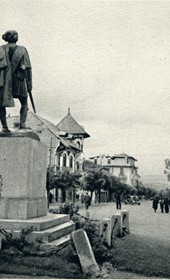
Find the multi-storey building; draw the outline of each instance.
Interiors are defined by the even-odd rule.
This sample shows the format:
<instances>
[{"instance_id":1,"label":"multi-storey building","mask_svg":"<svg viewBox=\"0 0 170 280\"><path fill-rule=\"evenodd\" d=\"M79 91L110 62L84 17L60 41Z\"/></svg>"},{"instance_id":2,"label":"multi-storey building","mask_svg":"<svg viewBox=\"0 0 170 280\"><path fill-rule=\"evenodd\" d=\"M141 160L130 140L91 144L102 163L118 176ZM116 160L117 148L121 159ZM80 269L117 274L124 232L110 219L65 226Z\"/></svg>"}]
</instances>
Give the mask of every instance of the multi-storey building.
<instances>
[{"instance_id":1,"label":"multi-storey building","mask_svg":"<svg viewBox=\"0 0 170 280\"><path fill-rule=\"evenodd\" d=\"M102 166L108 169L109 174L111 174L119 178L121 182L128 184L128 185L136 187L138 183L139 178L138 171L137 173L138 168L135 164L135 163L137 160L133 157L123 153L121 154L117 154L113 156L106 155L102 155L93 157L90 157L90 160L94 162L94 164Z\"/></svg>"}]
</instances>

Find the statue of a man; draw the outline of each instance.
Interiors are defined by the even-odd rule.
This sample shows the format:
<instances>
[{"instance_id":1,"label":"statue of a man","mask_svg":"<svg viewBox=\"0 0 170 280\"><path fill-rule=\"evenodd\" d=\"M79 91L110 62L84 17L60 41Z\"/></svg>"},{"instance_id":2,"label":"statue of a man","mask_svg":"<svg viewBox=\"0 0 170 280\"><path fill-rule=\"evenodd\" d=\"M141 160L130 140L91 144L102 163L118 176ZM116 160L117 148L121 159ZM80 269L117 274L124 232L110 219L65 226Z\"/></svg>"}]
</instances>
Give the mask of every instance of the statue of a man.
<instances>
[{"instance_id":1,"label":"statue of a man","mask_svg":"<svg viewBox=\"0 0 170 280\"><path fill-rule=\"evenodd\" d=\"M31 91L32 87L32 74L31 65L28 53L26 48L22 46L16 44L18 40L18 33L14 30L9 30L2 35L2 38L7 44L0 46L0 118L2 125L2 132L11 132L8 128L6 117L6 107L14 107L14 98L18 98L21 104L20 115L20 129L27 129L25 124L27 116L28 108L27 100L28 94L27 92ZM25 77L27 76L27 84L26 82Z\"/></svg>"}]
</instances>

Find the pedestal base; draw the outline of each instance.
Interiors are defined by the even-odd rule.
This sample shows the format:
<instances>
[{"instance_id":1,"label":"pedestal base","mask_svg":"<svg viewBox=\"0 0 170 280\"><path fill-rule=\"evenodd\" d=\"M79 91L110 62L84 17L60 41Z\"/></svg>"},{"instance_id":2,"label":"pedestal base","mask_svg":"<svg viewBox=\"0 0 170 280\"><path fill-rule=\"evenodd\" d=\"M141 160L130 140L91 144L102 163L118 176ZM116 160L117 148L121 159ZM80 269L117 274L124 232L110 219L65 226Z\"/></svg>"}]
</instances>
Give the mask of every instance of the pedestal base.
<instances>
[{"instance_id":1,"label":"pedestal base","mask_svg":"<svg viewBox=\"0 0 170 280\"><path fill-rule=\"evenodd\" d=\"M14 135L9 137L0 137L0 219L28 219L43 216L47 214L47 206L46 183L47 161L47 146L43 143L29 137L27 131L25 136L20 133L15 137Z\"/></svg>"}]
</instances>

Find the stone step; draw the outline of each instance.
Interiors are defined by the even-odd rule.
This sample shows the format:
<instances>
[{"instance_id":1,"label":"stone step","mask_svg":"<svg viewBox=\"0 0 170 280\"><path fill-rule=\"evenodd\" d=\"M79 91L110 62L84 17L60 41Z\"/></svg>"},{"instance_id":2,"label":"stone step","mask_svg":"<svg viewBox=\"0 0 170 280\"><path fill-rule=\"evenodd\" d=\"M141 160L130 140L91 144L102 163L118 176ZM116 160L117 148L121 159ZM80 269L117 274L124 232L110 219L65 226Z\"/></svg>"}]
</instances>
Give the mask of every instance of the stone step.
<instances>
[{"instance_id":1,"label":"stone step","mask_svg":"<svg viewBox=\"0 0 170 280\"><path fill-rule=\"evenodd\" d=\"M75 223L73 221L69 221L69 222L64 223L60 225L41 231L34 231L29 235L28 236L27 240L29 241L38 240L42 242L50 242L68 234L75 230Z\"/></svg>"},{"instance_id":2,"label":"stone step","mask_svg":"<svg viewBox=\"0 0 170 280\"><path fill-rule=\"evenodd\" d=\"M16 219L14 220L0 219L0 224L2 229L3 228L7 230L20 230L33 227L33 230L36 231L40 231L48 229L58 225L60 225L69 221L70 220L70 216L69 215L61 214L55 214L49 213L45 216L31 219L23 220L18 220Z\"/></svg>"},{"instance_id":3,"label":"stone step","mask_svg":"<svg viewBox=\"0 0 170 280\"><path fill-rule=\"evenodd\" d=\"M44 251L49 251L49 250L51 251L62 248L69 244L69 242L70 244L72 239L71 234L66 234L68 235L65 235L61 237L58 239L54 240L50 242L45 242L40 245L40 249Z\"/></svg>"}]
</instances>

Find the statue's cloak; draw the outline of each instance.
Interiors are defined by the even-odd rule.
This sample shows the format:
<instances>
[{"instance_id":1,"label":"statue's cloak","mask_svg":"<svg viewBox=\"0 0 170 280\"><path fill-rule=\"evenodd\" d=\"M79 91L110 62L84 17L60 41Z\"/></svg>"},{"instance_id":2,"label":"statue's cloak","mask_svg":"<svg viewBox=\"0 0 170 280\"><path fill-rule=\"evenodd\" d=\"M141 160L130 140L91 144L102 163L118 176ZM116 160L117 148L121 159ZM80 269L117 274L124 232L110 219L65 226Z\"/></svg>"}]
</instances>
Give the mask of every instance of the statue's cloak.
<instances>
[{"instance_id":1,"label":"statue's cloak","mask_svg":"<svg viewBox=\"0 0 170 280\"><path fill-rule=\"evenodd\" d=\"M25 74L23 69L27 69L30 68L31 70L31 65L28 53L25 47L17 45L16 49L12 57L12 59L10 63L8 54L9 50L9 45L7 44L5 45L0 46L0 106L5 107L14 107L14 99L12 98L16 98L20 96L26 97L27 95L27 88L25 80Z\"/></svg>"}]
</instances>

